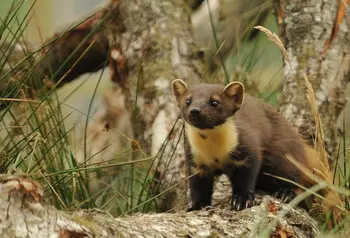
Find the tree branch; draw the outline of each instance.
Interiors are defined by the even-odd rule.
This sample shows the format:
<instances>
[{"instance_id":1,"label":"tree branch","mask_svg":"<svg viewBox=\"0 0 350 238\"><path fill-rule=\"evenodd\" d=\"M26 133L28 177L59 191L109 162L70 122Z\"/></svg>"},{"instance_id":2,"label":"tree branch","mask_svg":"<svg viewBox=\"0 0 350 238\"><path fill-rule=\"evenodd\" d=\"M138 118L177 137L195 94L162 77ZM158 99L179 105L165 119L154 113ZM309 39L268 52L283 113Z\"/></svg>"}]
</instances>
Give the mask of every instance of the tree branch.
<instances>
[{"instance_id":1,"label":"tree branch","mask_svg":"<svg viewBox=\"0 0 350 238\"><path fill-rule=\"evenodd\" d=\"M32 237L150 237L249 237L260 234L277 219L277 228L272 228L272 237L314 237L318 231L315 223L306 213L299 209L291 209L283 219L277 218L281 209L290 209L285 205L269 197L265 197L261 205L240 212L232 211L226 206L219 208L209 208L199 211L187 213L136 214L120 218L115 218L101 211L93 210L80 210L73 213L67 213L57 210L43 202L43 190L37 182L19 176L1 175L0 180L0 213L4 215L0 221L0 232L3 238Z\"/></svg>"}]
</instances>

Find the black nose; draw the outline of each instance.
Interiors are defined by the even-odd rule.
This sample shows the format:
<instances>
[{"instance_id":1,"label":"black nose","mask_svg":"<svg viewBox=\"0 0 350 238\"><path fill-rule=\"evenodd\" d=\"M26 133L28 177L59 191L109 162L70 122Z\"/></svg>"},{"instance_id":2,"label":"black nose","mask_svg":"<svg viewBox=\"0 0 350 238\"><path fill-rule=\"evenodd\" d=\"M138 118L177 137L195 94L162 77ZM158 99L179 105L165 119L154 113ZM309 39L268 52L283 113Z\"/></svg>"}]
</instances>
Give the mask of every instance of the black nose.
<instances>
[{"instance_id":1,"label":"black nose","mask_svg":"<svg viewBox=\"0 0 350 238\"><path fill-rule=\"evenodd\" d=\"M200 110L199 108L193 108L193 110L192 108L190 112L191 114L192 115L199 115L201 111Z\"/></svg>"}]
</instances>

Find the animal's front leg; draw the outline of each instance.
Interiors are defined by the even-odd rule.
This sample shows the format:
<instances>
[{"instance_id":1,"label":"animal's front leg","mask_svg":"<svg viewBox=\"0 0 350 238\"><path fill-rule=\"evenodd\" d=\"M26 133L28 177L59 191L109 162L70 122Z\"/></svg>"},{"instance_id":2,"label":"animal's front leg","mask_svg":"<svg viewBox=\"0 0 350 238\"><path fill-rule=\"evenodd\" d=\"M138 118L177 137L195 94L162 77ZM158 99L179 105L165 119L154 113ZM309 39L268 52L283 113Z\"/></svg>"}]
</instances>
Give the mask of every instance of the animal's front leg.
<instances>
[{"instance_id":1,"label":"animal's front leg","mask_svg":"<svg viewBox=\"0 0 350 238\"><path fill-rule=\"evenodd\" d=\"M212 173L204 171L203 171L194 175L189 179L190 183L190 194L192 206L187 209L187 211L198 210L204 207L211 205L211 203L213 188L214 178Z\"/></svg>"},{"instance_id":2,"label":"animal's front leg","mask_svg":"<svg viewBox=\"0 0 350 238\"><path fill-rule=\"evenodd\" d=\"M233 210L240 210L251 207L255 204L255 186L257 177L259 173L261 161L256 155L252 154L245 157L246 161L242 167L236 168L234 173L230 177L232 185L232 201L231 205Z\"/></svg>"}]
</instances>

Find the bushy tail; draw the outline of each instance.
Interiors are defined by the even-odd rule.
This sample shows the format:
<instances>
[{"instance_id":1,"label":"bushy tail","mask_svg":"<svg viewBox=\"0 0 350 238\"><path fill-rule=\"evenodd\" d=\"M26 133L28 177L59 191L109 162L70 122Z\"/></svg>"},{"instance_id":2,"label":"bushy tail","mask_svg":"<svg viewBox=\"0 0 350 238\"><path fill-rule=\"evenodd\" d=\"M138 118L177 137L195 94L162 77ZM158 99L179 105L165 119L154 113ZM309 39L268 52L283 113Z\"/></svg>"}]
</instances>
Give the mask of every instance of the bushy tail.
<instances>
[{"instance_id":1,"label":"bushy tail","mask_svg":"<svg viewBox=\"0 0 350 238\"><path fill-rule=\"evenodd\" d=\"M325 148L324 137L320 115L318 111L318 107L316 102L315 95L314 91L310 82L306 74L304 74L305 83L307 90L306 96L310 106L313 119L314 119L316 128L315 134L316 136L315 140L315 144L320 153L319 153L311 147L305 143L305 156L308 164L307 165L310 171L319 179L313 182L316 184L320 180L326 181L329 185L324 189L319 192L324 198L322 201L323 214L329 214L329 212L332 212L335 221L339 221L342 217L342 214L346 212L341 198L338 192L334 190L333 181L334 177L329 165L327 155Z\"/></svg>"},{"instance_id":2,"label":"bushy tail","mask_svg":"<svg viewBox=\"0 0 350 238\"><path fill-rule=\"evenodd\" d=\"M313 186L322 182L326 182L328 184L326 186L317 192L317 193L323 197L322 199L316 196L312 196L313 204L314 206L318 206L316 210L325 215L332 213L334 220L338 221L342 218L342 214L345 209L341 198L338 192L334 190L333 181L333 174L329 167L327 162L323 162L319 153L313 148L306 143L304 143L305 159L305 165L301 164L293 158L288 156L288 158L298 169L302 171L302 176L301 180L303 185L309 188Z\"/></svg>"},{"instance_id":3,"label":"bushy tail","mask_svg":"<svg viewBox=\"0 0 350 238\"><path fill-rule=\"evenodd\" d=\"M325 207L329 212L336 208L337 205L341 207L343 206L342 201L338 193L334 190L333 186L333 182L334 175L329 167L328 162L324 162L328 158L321 159L320 153L319 153L310 146L305 143L304 148L306 156L307 164L308 168L314 177L313 178L309 176L309 179L313 179L312 180L313 185L321 181L325 181L330 185L320 191L320 192L325 198L324 203L325 201Z\"/></svg>"}]
</instances>

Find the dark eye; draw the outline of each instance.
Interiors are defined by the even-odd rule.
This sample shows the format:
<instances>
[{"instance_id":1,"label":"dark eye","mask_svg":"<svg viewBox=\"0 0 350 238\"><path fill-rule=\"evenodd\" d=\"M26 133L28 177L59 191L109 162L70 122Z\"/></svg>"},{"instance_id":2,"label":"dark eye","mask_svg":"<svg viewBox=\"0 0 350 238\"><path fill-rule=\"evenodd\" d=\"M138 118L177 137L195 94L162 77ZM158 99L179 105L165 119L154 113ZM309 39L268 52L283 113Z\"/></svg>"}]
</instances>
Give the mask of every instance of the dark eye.
<instances>
[{"instance_id":1,"label":"dark eye","mask_svg":"<svg viewBox=\"0 0 350 238\"><path fill-rule=\"evenodd\" d=\"M191 104L191 100L190 99L186 99L186 105L189 106Z\"/></svg>"},{"instance_id":2,"label":"dark eye","mask_svg":"<svg viewBox=\"0 0 350 238\"><path fill-rule=\"evenodd\" d=\"M214 100L213 101L212 100L210 104L212 105L210 106L216 107L219 103L219 102Z\"/></svg>"}]
</instances>

